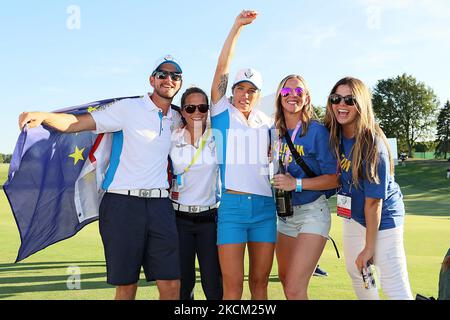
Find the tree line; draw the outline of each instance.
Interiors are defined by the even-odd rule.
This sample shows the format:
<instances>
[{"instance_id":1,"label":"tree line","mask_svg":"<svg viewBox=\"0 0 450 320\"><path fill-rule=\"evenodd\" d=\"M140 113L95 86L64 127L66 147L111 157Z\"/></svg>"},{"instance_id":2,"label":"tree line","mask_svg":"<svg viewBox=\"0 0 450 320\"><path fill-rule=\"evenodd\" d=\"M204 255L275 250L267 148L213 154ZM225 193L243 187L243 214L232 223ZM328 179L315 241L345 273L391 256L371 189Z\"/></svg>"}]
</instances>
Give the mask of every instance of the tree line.
<instances>
[{"instance_id":1,"label":"tree line","mask_svg":"<svg viewBox=\"0 0 450 320\"><path fill-rule=\"evenodd\" d=\"M10 154L1 154L0 152L0 163L9 163L11 162L11 158L13 156Z\"/></svg>"},{"instance_id":2,"label":"tree line","mask_svg":"<svg viewBox=\"0 0 450 320\"><path fill-rule=\"evenodd\" d=\"M447 158L450 153L450 101L447 101L441 109L438 99L432 88L417 80L411 75L403 74L394 78L384 79L378 81L372 91L373 95L373 105L375 114L378 122L388 138L397 138L398 148L399 153L407 153L409 157L413 157L413 151L420 152L435 151L434 158ZM313 106L319 119L323 120L325 113L325 108L318 106Z\"/></svg>"},{"instance_id":3,"label":"tree line","mask_svg":"<svg viewBox=\"0 0 450 320\"><path fill-rule=\"evenodd\" d=\"M435 157L440 158L446 158L450 152L449 148L450 128L450 103L448 100L442 108L440 108L440 103L432 88L417 80L411 75L403 74L396 77L378 81L373 91L373 104L375 113L380 126L388 137L394 137L398 139L399 150L406 151L410 157L414 149L418 152L424 152L430 150L434 147L435 151Z\"/></svg>"}]
</instances>

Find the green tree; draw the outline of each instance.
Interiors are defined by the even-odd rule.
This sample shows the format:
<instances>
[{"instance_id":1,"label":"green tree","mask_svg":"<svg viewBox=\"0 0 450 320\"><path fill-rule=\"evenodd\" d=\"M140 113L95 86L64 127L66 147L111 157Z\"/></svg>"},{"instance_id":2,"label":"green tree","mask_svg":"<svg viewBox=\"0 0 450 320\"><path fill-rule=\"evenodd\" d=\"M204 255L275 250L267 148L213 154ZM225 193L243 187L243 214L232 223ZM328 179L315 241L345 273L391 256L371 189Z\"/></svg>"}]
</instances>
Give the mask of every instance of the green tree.
<instances>
[{"instance_id":1,"label":"green tree","mask_svg":"<svg viewBox=\"0 0 450 320\"><path fill-rule=\"evenodd\" d=\"M450 151L450 100L445 105L441 110L438 116L437 125L436 144L435 157L441 158L442 156L447 159L447 155Z\"/></svg>"},{"instance_id":2,"label":"green tree","mask_svg":"<svg viewBox=\"0 0 450 320\"><path fill-rule=\"evenodd\" d=\"M318 119L322 122L324 121L325 115L325 108L321 106L319 106L313 105L314 110Z\"/></svg>"},{"instance_id":3,"label":"green tree","mask_svg":"<svg viewBox=\"0 0 450 320\"><path fill-rule=\"evenodd\" d=\"M4 155L2 154L0 154L0 163L4 163Z\"/></svg>"},{"instance_id":4,"label":"green tree","mask_svg":"<svg viewBox=\"0 0 450 320\"><path fill-rule=\"evenodd\" d=\"M430 150L428 144L424 142L419 142L415 144L414 149L416 153L423 153L423 158L425 158L425 153Z\"/></svg>"},{"instance_id":5,"label":"green tree","mask_svg":"<svg viewBox=\"0 0 450 320\"><path fill-rule=\"evenodd\" d=\"M382 129L388 137L395 137L399 140L400 144L407 146L409 158L412 156L412 150L414 145L418 139L426 137L432 127L434 126L439 103L437 97L432 89L421 82L419 82L412 76L405 74L397 77L378 81L374 89L373 96L373 105L375 113Z\"/></svg>"}]
</instances>

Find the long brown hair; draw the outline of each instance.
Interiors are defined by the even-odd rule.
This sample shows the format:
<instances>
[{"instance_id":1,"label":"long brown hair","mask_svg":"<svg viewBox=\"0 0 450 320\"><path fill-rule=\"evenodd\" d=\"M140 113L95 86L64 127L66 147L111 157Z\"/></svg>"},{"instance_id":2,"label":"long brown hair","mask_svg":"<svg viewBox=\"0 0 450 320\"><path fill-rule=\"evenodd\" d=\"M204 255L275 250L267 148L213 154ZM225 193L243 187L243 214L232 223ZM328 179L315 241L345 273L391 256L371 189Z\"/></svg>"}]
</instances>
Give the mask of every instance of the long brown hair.
<instances>
[{"instance_id":1,"label":"long brown hair","mask_svg":"<svg viewBox=\"0 0 450 320\"><path fill-rule=\"evenodd\" d=\"M301 136L303 136L307 133L310 122L313 119L317 119L312 105L310 91L308 86L306 82L302 77L298 75L293 74L287 76L283 79L281 81L278 87L275 98L275 127L279 132L279 136L284 136L287 131L285 119L283 109L281 102L281 90L285 85L288 80L295 78L299 80L303 85L305 90L304 93L309 99L308 103L303 107L302 114L302 131Z\"/></svg>"},{"instance_id":2,"label":"long brown hair","mask_svg":"<svg viewBox=\"0 0 450 320\"><path fill-rule=\"evenodd\" d=\"M378 157L377 138L382 140L386 147L389 153L390 169L391 174L394 175L394 165L389 144L381 128L376 124L372 104L372 97L370 91L367 87L361 80L350 77L346 77L337 82L331 91L330 95L335 93L338 87L342 85L346 85L350 87L352 94L356 101L355 106L358 114L356 118L355 131L355 137L356 141L350 153L352 158L351 167L352 165L352 180L356 188L359 184L359 179L366 179L370 182L380 184L377 167L379 161ZM325 126L330 130L330 146L335 152L339 160L340 158L340 150L341 126L337 121L331 105L330 99L328 99L325 118ZM365 172L362 171L364 162L366 165Z\"/></svg>"}]
</instances>

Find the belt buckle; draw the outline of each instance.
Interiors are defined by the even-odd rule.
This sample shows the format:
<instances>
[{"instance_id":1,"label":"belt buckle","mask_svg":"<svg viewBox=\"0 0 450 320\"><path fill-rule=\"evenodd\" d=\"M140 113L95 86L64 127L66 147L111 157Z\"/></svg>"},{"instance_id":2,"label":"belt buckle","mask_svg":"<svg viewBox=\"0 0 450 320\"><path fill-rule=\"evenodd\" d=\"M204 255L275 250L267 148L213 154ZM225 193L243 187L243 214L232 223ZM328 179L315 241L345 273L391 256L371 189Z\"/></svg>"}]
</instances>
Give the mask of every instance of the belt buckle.
<instances>
[{"instance_id":1,"label":"belt buckle","mask_svg":"<svg viewBox=\"0 0 450 320\"><path fill-rule=\"evenodd\" d=\"M199 213L200 211L200 206L189 206L188 209L189 207L188 211L189 209L189 213Z\"/></svg>"},{"instance_id":2,"label":"belt buckle","mask_svg":"<svg viewBox=\"0 0 450 320\"><path fill-rule=\"evenodd\" d=\"M152 196L152 190L146 189L140 189L139 192L139 197L144 198L151 198Z\"/></svg>"}]
</instances>

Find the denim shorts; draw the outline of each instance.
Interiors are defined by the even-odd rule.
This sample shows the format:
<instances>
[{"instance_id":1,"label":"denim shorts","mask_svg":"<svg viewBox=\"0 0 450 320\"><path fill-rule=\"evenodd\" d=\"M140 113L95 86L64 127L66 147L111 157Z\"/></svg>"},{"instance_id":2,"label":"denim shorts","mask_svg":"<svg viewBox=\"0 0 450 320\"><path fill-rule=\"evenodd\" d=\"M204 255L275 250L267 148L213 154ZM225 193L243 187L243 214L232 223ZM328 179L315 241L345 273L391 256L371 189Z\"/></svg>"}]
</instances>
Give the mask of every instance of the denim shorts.
<instances>
[{"instance_id":1,"label":"denim shorts","mask_svg":"<svg viewBox=\"0 0 450 320\"><path fill-rule=\"evenodd\" d=\"M331 213L328 205L328 201L324 195L323 195L313 202L303 205L294 206L294 215L286 218L278 218L277 228L279 232L285 235L296 238L300 233L313 234L317 234L322 236L328 238L331 225Z\"/></svg>"},{"instance_id":2,"label":"denim shorts","mask_svg":"<svg viewBox=\"0 0 450 320\"><path fill-rule=\"evenodd\" d=\"M261 242L276 243L276 211L274 197L269 197L251 194L231 194L226 192L222 194L220 206L218 210L218 245L231 244L237 244L251 242Z\"/></svg>"}]
</instances>

